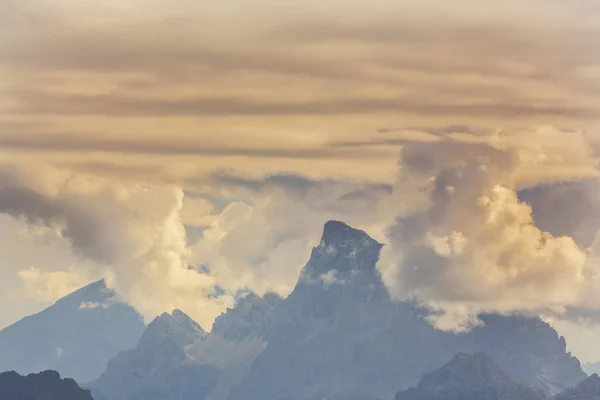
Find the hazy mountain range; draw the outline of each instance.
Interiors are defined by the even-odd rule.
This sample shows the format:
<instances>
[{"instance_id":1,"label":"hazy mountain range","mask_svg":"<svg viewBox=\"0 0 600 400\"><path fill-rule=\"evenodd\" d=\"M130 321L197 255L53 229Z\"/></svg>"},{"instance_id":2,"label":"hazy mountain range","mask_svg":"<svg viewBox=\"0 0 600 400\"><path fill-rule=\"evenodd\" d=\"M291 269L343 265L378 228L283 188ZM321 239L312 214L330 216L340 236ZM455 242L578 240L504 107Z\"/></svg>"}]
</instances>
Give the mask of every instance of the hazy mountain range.
<instances>
[{"instance_id":1,"label":"hazy mountain range","mask_svg":"<svg viewBox=\"0 0 600 400\"><path fill-rule=\"evenodd\" d=\"M209 334L180 310L160 315L141 332L143 326L138 316L126 306L114 304L106 308L65 307L65 314L104 310L88 324L102 324L115 336L127 327L128 337L112 343L112 359L91 379L81 380L96 399L123 400L187 400L358 400L393 399L398 392L418 385L416 391L428 388L432 375L426 375L454 360L454 365L461 365L468 353L477 364L474 383L491 374L494 380L504 380L501 386L511 393L519 393L520 398L547 398L587 379L578 360L567 353L565 340L550 326L538 318L516 316L482 315L483 325L465 333L457 334L436 330L424 319L428 314L427 310L413 303L392 301L376 267L382 245L363 232L338 221L330 221L325 225L321 243L314 248L293 292L285 299L271 293L261 297L251 293L239 299L236 306L218 317ZM77 304L91 302L80 291L58 302L54 307L75 296ZM75 352L71 366L85 365L87 354ZM59 358L48 358L44 365L54 362L57 369L66 374ZM15 336L11 340L27 348L29 341ZM38 368L33 356L29 365L21 364L21 369ZM30 318L30 326L42 321L41 314ZM55 317L71 321L73 317L57 313ZM400 399L421 399L405 393ZM103 342L96 340L88 343L91 348ZM79 335L75 328L64 335ZM99 282L87 288L100 287ZM95 357L96 366L102 361Z\"/></svg>"},{"instance_id":2,"label":"hazy mountain range","mask_svg":"<svg viewBox=\"0 0 600 400\"><path fill-rule=\"evenodd\" d=\"M551 397L538 388L527 385L510 376L500 368L490 356L481 352L471 354L459 353L449 362L442 367L426 375L421 379L416 387L397 393L395 400L464 400L468 399L487 400L595 400L600 399L600 379L597 374L591 376L575 386L570 388L555 396Z\"/></svg>"}]
</instances>

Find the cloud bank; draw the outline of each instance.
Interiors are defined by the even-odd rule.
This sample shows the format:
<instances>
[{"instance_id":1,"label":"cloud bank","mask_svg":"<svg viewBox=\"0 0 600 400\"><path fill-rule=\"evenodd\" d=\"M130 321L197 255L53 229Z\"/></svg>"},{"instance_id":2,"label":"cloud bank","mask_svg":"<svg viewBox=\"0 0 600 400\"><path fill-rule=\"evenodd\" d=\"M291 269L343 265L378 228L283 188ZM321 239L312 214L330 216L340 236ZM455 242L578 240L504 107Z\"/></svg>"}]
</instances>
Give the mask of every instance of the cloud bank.
<instances>
[{"instance_id":1,"label":"cloud bank","mask_svg":"<svg viewBox=\"0 0 600 400\"><path fill-rule=\"evenodd\" d=\"M224 307L231 304L230 297L208 298L216 283L213 277L200 274L188 268L189 255L185 231L180 215L183 204L183 191L175 187L147 187L109 181L50 168L20 171L12 168L4 168L2 175L0 211L58 231L62 238L70 243L75 253L82 259L94 263L89 268L105 278L109 287L115 289L122 301L132 304L148 321L162 311L180 308L187 311L202 323L209 325ZM25 294L37 290L36 295L57 297L59 288L64 291L73 286L73 276L60 272L45 273L36 268L18 272L25 284Z\"/></svg>"},{"instance_id":2,"label":"cloud bank","mask_svg":"<svg viewBox=\"0 0 600 400\"><path fill-rule=\"evenodd\" d=\"M556 147L553 138L559 132L545 128L522 145L512 141L510 136L501 135L488 142L460 142L453 140L406 144L402 149L399 178L394 190L412 193L412 209L399 213L387 231L388 244L384 249L380 267L392 293L401 298L416 298L445 312L432 318L441 329L463 329L474 323L478 312L541 312L545 309L564 315L568 306L598 306L599 299L591 299L587 296L598 287L595 278L597 267L593 251L582 247L571 237L560 233L555 236L537 226L531 206L518 198L519 183L533 171L541 172L538 178L546 178L547 169L572 169L565 165L578 159L577 163L587 164L589 173L594 171L594 161L590 146ZM571 204L560 212L569 214ZM580 137L574 137L576 143L583 144Z\"/></svg>"},{"instance_id":3,"label":"cloud bank","mask_svg":"<svg viewBox=\"0 0 600 400\"><path fill-rule=\"evenodd\" d=\"M120 180L55 168L3 167L0 176L0 212L55 230L80 258L94 264L83 272L105 277L123 301L130 303L148 319L165 310L182 308L209 329L215 316L232 303L239 290L252 290L260 294L274 291L284 296L290 293L313 245L318 244L323 223L330 219L343 220L386 244L378 267L391 294L399 299L416 299L438 310L431 322L442 329L466 329L482 311L538 313L567 318L577 309L600 307L600 301L595 295L597 226L586 225L587 246L572 226L554 226L574 215L583 216L579 206L571 207L564 199L565 188L578 187L578 200L594 210L598 201L596 159L584 133L543 127L526 131L529 141L521 142L523 132L501 131L489 133L421 132L397 143L401 148L397 177L394 183L309 178L293 174L272 174L258 179L217 170L202 181L203 192L185 195L183 188L171 185L141 185L131 180ZM19 272L26 292L45 298L72 284L71 275L28 269ZM553 219L553 205L560 205L565 218ZM196 241L186 236L189 229L199 229ZM552 179L571 182L553 184ZM562 139L569 134L568 145Z\"/></svg>"}]
</instances>

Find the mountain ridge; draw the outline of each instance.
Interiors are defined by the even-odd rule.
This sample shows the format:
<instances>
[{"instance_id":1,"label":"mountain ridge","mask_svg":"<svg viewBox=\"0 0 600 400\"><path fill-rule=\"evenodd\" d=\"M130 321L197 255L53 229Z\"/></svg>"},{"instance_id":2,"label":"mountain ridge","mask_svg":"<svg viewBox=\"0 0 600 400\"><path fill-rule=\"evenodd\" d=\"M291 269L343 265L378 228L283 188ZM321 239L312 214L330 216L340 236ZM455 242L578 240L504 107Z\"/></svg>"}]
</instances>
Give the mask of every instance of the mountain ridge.
<instances>
[{"instance_id":1,"label":"mountain ridge","mask_svg":"<svg viewBox=\"0 0 600 400\"><path fill-rule=\"evenodd\" d=\"M399 390L415 385L425 374L443 365L457 353L487 352L511 376L553 394L585 379L578 361L566 352L565 343L551 327L538 318L492 315L482 315L483 325L461 335L435 330L426 319L426 311L410 303L394 301L387 291L376 265L382 245L366 234L339 221L330 221L324 225L322 241L313 249L292 293L284 299L270 294L261 297L251 293L239 299L236 305L218 317L210 333L195 332L190 336L194 341L177 342L169 353L163 355L155 349L117 357L110 362L105 374L115 377L131 376L133 372L143 375L141 386L125 381L112 387L111 380L96 380L97 389L108 394L125 392L133 398L149 388L165 397L173 387L169 384L178 370L198 374L203 367L207 378L202 394L206 400L268 400L275 399L298 400L371 400L375 398L393 398ZM155 368L145 368L150 363L154 358Z\"/></svg>"},{"instance_id":2,"label":"mountain ridge","mask_svg":"<svg viewBox=\"0 0 600 400\"><path fill-rule=\"evenodd\" d=\"M541 390L531 388L511 377L498 366L488 354L481 352L476 352L472 354L459 353L449 362L437 369L423 376L416 387L396 393L395 400L460 400L467 399L490 400L548 400Z\"/></svg>"},{"instance_id":3,"label":"mountain ridge","mask_svg":"<svg viewBox=\"0 0 600 400\"><path fill-rule=\"evenodd\" d=\"M95 281L60 299L51 306L38 313L26 317L0 331L0 370L15 370L21 374L35 373L45 370L55 370L80 382L86 382L96 378L106 367L108 361L119 352L135 345L145 327L143 320L139 314L131 307L115 300L115 294L105 286L104 281Z\"/></svg>"},{"instance_id":4,"label":"mountain ridge","mask_svg":"<svg viewBox=\"0 0 600 400\"><path fill-rule=\"evenodd\" d=\"M23 376L14 371L0 373L0 400L97 400L92 398L90 391L81 389L73 379L67 378L61 379L60 375L57 371L47 370L39 373Z\"/></svg>"}]
</instances>

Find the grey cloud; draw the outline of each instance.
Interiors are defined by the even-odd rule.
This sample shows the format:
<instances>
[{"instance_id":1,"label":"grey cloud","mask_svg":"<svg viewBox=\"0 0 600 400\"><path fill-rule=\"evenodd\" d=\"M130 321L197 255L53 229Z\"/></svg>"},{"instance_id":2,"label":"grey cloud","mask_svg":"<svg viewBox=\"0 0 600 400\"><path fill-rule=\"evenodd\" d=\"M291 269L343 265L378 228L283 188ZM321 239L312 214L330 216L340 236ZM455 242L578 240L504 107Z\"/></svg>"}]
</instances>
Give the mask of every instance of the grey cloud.
<instances>
[{"instance_id":1,"label":"grey cloud","mask_svg":"<svg viewBox=\"0 0 600 400\"><path fill-rule=\"evenodd\" d=\"M169 141L118 139L82 133L78 134L73 133L69 134L49 132L37 133L17 132L13 133L0 133L0 148L15 150L55 151L67 151L71 152L90 151L141 154L168 155L182 155L207 157L230 156L243 156L263 158L317 159L322 158L373 158L380 157L379 153L359 152L340 152L335 149L326 147L320 148L259 148L227 146L209 143L205 140L179 140L175 137L171 137ZM96 169L102 166L87 164L87 168ZM109 165L102 164L104 168L115 169Z\"/></svg>"},{"instance_id":2,"label":"grey cloud","mask_svg":"<svg viewBox=\"0 0 600 400\"><path fill-rule=\"evenodd\" d=\"M190 99L170 100L131 98L117 95L102 95L94 96L29 93L13 91L13 99L21 104L12 109L12 113L20 114L57 115L149 116L220 116L231 115L260 116L291 115L347 115L361 113L402 112L423 116L458 116L506 118L515 117L540 116L574 118L586 120L596 120L599 110L596 106L558 105L537 105L525 100L513 103L488 101L472 101L467 104L419 100L411 97L338 99L303 102L284 100L263 101L241 98L225 98L203 97Z\"/></svg>"},{"instance_id":3,"label":"grey cloud","mask_svg":"<svg viewBox=\"0 0 600 400\"><path fill-rule=\"evenodd\" d=\"M453 116L511 118L536 116L594 120L599 112L593 99L587 99L591 80L577 77L576 68L600 64L599 52L593 51L598 30L592 26L532 26L500 17L496 23L484 23L475 18L457 20L456 16L422 21L398 12L380 18L355 22L347 18L333 20L327 15L298 16L296 22L268 20L260 28L241 24L231 37L210 42L213 35L190 18L151 20L132 26L116 26L110 31L66 24L55 14L46 18L58 20L53 24L27 24L12 30L0 51L0 65L6 68L14 83L4 94L20 106L7 112L25 115L195 116L230 115L266 116L285 115L331 115L386 112L410 113L422 116ZM293 84L304 77L328 85L333 83L346 89L385 85L387 89L397 88L396 93L384 99L350 94L345 99L292 102L284 90L263 102L238 95L166 100L145 96L144 89L166 85L225 85L228 93L248 86L263 86L259 79L268 79L269 85L293 89ZM117 94L93 97L44 93L36 77L57 71L99 73L122 90L142 92L138 99ZM317 44L338 41L358 46L368 45L372 51L329 52ZM564 92L564 98L545 99L544 89ZM140 74L146 78L125 78L110 75L125 71ZM268 74L249 83L245 71ZM313 98L323 98L321 92L314 92ZM215 77L228 79L214 83ZM45 33L52 27L52 36ZM423 75L415 80L414 73Z\"/></svg>"},{"instance_id":4,"label":"grey cloud","mask_svg":"<svg viewBox=\"0 0 600 400\"><path fill-rule=\"evenodd\" d=\"M296 194L301 193L305 193L313 189L320 189L329 187L340 184L352 185L358 182L352 182L329 179L315 179L292 173L280 173L268 175L261 179L251 179L229 174L225 171L217 171L212 174L212 181L217 184L222 184L248 188L254 191L277 188L282 188L290 191ZM364 184L374 191L378 191L390 193L392 189L390 185L378 183L362 182L359 184Z\"/></svg>"},{"instance_id":5,"label":"grey cloud","mask_svg":"<svg viewBox=\"0 0 600 400\"><path fill-rule=\"evenodd\" d=\"M0 51L0 65L31 69L56 70L77 70L102 72L141 71L159 75L162 82L179 81L189 79L200 80L213 69L221 73L225 71L250 71L320 77L324 78L357 77L349 68L342 68L334 63L323 62L295 54L285 50L277 51L268 50L264 48L246 49L238 47L231 49L212 47L191 37L182 38L174 31L160 31L158 27L144 26L138 30L125 26L122 31L132 30L126 34L122 32L104 32L100 34L86 30L71 30L61 27L51 36L40 34L28 39L27 46L19 42L14 43L8 42Z\"/></svg>"},{"instance_id":6,"label":"grey cloud","mask_svg":"<svg viewBox=\"0 0 600 400\"><path fill-rule=\"evenodd\" d=\"M536 223L542 230L547 231L556 236L566 235L571 237L583 247L591 246L600 227L600 179L589 178L575 181L555 182L550 184L529 188L522 189L519 193L520 199L531 205Z\"/></svg>"},{"instance_id":7,"label":"grey cloud","mask_svg":"<svg viewBox=\"0 0 600 400\"><path fill-rule=\"evenodd\" d=\"M290 173L284 174L272 174L260 179L252 179L230 174L224 171L217 171L211 177L211 182L216 186L223 186L247 190L255 194L269 195L278 191L283 195L303 204L317 211L335 210L351 212L371 207L372 210L381 198L390 196L392 192L392 186L388 184L364 181L357 182L329 179L316 179Z\"/></svg>"},{"instance_id":8,"label":"grey cloud","mask_svg":"<svg viewBox=\"0 0 600 400\"><path fill-rule=\"evenodd\" d=\"M26 185L24 179L17 170L3 166L0 170L0 212L16 217L24 218L32 223L41 224L61 229L62 235L71 241L74 247L83 255L96 261L107 262L112 262L116 245L110 242L110 235L105 235L101 230L103 224L101 220L104 216L96 216L86 210L85 205L72 202L69 198L51 197L33 188Z\"/></svg>"}]
</instances>

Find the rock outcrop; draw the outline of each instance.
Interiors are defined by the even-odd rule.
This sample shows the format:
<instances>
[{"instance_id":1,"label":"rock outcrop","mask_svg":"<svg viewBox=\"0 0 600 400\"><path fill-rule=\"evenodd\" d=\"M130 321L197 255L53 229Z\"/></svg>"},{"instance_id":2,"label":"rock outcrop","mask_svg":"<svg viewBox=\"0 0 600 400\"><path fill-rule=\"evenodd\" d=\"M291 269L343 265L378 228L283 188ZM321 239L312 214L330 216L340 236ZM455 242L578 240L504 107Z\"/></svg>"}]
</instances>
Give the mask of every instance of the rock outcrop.
<instances>
[{"instance_id":1,"label":"rock outcrop","mask_svg":"<svg viewBox=\"0 0 600 400\"><path fill-rule=\"evenodd\" d=\"M180 310L174 310L172 314L164 313L156 318L149 324L135 348L121 353L109 362L107 369L98 380L89 385L94 393L113 400L136 400L189 399L202 400L216 385L220 376L220 370L212 365L197 363L187 355L187 348L199 340L205 340L206 334L198 324Z\"/></svg>"},{"instance_id":2,"label":"rock outcrop","mask_svg":"<svg viewBox=\"0 0 600 400\"><path fill-rule=\"evenodd\" d=\"M395 400L463 400L467 399L488 400L545 400L546 396L541 390L535 389L515 380L502 370L489 355L481 352L471 354L459 353L448 363L434 371L425 375L419 382L417 387L400 392L395 396Z\"/></svg>"},{"instance_id":3,"label":"rock outcrop","mask_svg":"<svg viewBox=\"0 0 600 400\"><path fill-rule=\"evenodd\" d=\"M48 370L40 373L21 376L15 371L0 373L0 400L93 400L89 390L81 389L73 379L61 379L59 372Z\"/></svg>"},{"instance_id":4,"label":"rock outcrop","mask_svg":"<svg viewBox=\"0 0 600 400\"><path fill-rule=\"evenodd\" d=\"M600 378L598 374L594 374L589 377L577 385L573 387L568 389L556 396L555 396L554 400L600 400Z\"/></svg>"},{"instance_id":5,"label":"rock outcrop","mask_svg":"<svg viewBox=\"0 0 600 400\"><path fill-rule=\"evenodd\" d=\"M184 388L199 384L197 399L218 400L353 400L392 399L399 390L416 385L423 375L442 366L458 353L486 352L512 377L552 395L586 379L578 361L566 351L565 341L547 324L537 318L491 315L480 316L484 325L467 333L457 334L436 330L427 322L428 310L411 303L391 300L376 265L382 245L363 232L338 221L330 221L325 226L321 242L312 252L310 259L302 271L294 291L284 300L270 293L262 297L250 293L239 300L236 306L216 319L211 334L206 334L186 318L163 315L149 326L136 349L122 354L109 363L108 370L93 386L115 400L160 396L186 400ZM181 378L175 386L175 374ZM177 318L185 323L174 323ZM183 380L188 375L190 383Z\"/></svg>"}]
</instances>

